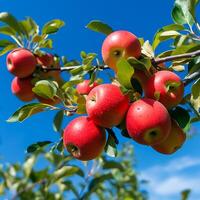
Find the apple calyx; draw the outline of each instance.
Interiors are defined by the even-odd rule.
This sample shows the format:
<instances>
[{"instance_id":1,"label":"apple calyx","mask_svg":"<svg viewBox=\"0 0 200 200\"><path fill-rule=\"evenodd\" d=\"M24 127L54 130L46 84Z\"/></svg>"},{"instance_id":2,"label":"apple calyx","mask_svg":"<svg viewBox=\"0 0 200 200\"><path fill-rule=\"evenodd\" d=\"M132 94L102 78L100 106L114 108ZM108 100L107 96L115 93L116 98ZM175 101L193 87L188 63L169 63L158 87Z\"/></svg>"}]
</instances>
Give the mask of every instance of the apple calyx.
<instances>
[{"instance_id":1,"label":"apple calyx","mask_svg":"<svg viewBox=\"0 0 200 200\"><path fill-rule=\"evenodd\" d=\"M166 85L166 89L168 93L171 93L172 91L172 93L176 91L177 89L181 84L181 82L172 81L174 82L169 81L171 82L167 82Z\"/></svg>"},{"instance_id":2,"label":"apple calyx","mask_svg":"<svg viewBox=\"0 0 200 200\"><path fill-rule=\"evenodd\" d=\"M67 147L68 152L73 156L76 157L80 157L81 156L80 149L76 146L73 144L67 144L66 149Z\"/></svg>"}]
</instances>

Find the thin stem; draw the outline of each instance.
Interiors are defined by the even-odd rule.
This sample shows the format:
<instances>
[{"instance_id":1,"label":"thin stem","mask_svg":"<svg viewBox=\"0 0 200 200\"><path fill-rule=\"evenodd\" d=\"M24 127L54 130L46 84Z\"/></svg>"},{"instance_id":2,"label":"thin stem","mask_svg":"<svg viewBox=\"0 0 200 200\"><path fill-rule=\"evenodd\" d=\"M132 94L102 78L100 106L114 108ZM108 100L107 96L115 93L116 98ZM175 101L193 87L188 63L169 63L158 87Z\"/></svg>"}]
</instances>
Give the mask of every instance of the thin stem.
<instances>
[{"instance_id":1,"label":"thin stem","mask_svg":"<svg viewBox=\"0 0 200 200\"><path fill-rule=\"evenodd\" d=\"M157 58L153 61L157 64L158 64L166 62L175 60L183 58L192 58L200 55L200 50L195 51L190 53L181 54L172 56L169 56L161 58Z\"/></svg>"},{"instance_id":2,"label":"thin stem","mask_svg":"<svg viewBox=\"0 0 200 200\"><path fill-rule=\"evenodd\" d=\"M156 58L151 60L153 66L155 66L161 63L162 63L175 60L183 58L191 58L195 57L200 56L200 50L196 50L198 51L191 52L189 53L181 54L170 56L165 57L161 58ZM53 71L61 71L61 72L65 71L69 71L76 68L80 67L83 65L79 65L75 66L68 66L59 68L55 67L53 68L49 68L43 67L44 72ZM93 66L95 67L99 69L105 70L110 68L106 65L95 65L97 66ZM159 70L163 68L158 68L158 70Z\"/></svg>"},{"instance_id":3,"label":"thin stem","mask_svg":"<svg viewBox=\"0 0 200 200\"><path fill-rule=\"evenodd\" d=\"M185 86L189 84L195 80L198 80L196 79L200 78L200 68L199 70L189 75L184 78L183 82Z\"/></svg>"}]
</instances>

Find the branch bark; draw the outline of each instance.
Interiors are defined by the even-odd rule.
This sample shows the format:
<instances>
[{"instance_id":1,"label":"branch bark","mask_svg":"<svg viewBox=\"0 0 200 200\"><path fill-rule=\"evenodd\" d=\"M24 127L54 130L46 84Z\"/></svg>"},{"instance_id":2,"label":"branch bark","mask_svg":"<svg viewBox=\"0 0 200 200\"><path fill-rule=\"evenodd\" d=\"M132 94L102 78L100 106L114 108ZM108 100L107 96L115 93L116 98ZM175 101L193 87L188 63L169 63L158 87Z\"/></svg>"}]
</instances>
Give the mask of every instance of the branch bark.
<instances>
[{"instance_id":1,"label":"branch bark","mask_svg":"<svg viewBox=\"0 0 200 200\"><path fill-rule=\"evenodd\" d=\"M151 60L153 66L155 66L161 63L162 63L175 60L183 58L192 58L198 56L200 56L200 50L198 50L193 52L182 54L176 55L164 57L162 58L156 58ZM61 71L61 72L65 71L69 71L76 68L80 67L83 65L79 65L75 66L68 66L59 68L57 67L52 68L51 66L51 68L47 68L44 66L42 66L42 68L44 72L53 71ZM106 65L97 65L93 67L98 68L103 70L108 69L110 68Z\"/></svg>"}]
</instances>

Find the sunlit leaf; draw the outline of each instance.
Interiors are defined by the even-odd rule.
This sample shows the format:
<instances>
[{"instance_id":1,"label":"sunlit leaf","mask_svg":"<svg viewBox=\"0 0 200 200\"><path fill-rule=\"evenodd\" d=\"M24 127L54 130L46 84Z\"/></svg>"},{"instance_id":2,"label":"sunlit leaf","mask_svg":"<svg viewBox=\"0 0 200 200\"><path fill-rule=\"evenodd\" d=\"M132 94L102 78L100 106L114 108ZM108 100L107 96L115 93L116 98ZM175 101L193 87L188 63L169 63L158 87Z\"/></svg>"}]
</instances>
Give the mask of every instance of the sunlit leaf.
<instances>
[{"instance_id":1,"label":"sunlit leaf","mask_svg":"<svg viewBox=\"0 0 200 200\"><path fill-rule=\"evenodd\" d=\"M108 35L113 32L113 29L108 25L98 20L94 20L90 22L86 25L86 29L87 28L93 31L102 33Z\"/></svg>"}]
</instances>

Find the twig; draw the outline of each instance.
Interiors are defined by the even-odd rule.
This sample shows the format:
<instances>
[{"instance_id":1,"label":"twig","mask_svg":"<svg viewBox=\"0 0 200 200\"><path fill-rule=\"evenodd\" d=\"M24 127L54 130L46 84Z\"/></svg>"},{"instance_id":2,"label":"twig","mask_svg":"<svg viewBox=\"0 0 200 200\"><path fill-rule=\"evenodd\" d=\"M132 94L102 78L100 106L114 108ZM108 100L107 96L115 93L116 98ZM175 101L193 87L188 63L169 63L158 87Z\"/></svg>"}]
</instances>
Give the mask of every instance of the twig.
<instances>
[{"instance_id":1,"label":"twig","mask_svg":"<svg viewBox=\"0 0 200 200\"><path fill-rule=\"evenodd\" d=\"M198 80L196 79L200 78L200 68L199 70L195 72L190 75L186 76L183 80L183 82L185 86L189 84L195 80Z\"/></svg>"},{"instance_id":2,"label":"twig","mask_svg":"<svg viewBox=\"0 0 200 200\"><path fill-rule=\"evenodd\" d=\"M157 64L158 64L166 62L175 60L183 58L192 58L200 55L200 50L195 51L190 53L181 54L172 56L169 56L161 58L157 58L153 61Z\"/></svg>"},{"instance_id":3,"label":"twig","mask_svg":"<svg viewBox=\"0 0 200 200\"><path fill-rule=\"evenodd\" d=\"M200 50L198 50L193 52L182 54L181 54L170 56L165 57L161 58L156 58L151 60L152 65L158 70L162 70L162 67L159 67L158 64L162 63L179 59L184 58L192 58L198 56L200 56ZM84 65L78 65L76 66L67 66L59 68L58 67L54 67L48 68L44 66L41 66L44 72L53 71L69 71L80 67ZM103 70L108 69L110 68L106 65L97 65L93 67L96 68L101 69Z\"/></svg>"}]
</instances>

